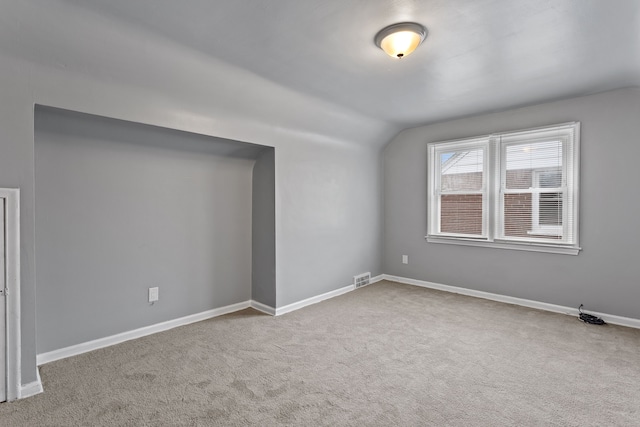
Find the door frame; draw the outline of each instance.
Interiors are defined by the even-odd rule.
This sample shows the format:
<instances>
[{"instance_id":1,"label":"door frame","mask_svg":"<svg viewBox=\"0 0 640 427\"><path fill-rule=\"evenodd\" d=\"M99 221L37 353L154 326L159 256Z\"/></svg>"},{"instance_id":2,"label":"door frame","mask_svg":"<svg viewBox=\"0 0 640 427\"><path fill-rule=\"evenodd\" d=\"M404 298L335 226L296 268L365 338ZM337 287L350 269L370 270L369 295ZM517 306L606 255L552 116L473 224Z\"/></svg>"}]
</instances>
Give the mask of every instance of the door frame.
<instances>
[{"instance_id":1,"label":"door frame","mask_svg":"<svg viewBox=\"0 0 640 427\"><path fill-rule=\"evenodd\" d=\"M6 329L5 333L6 341L6 398L8 402L20 398L21 374L21 340L20 317L20 210L19 203L20 193L19 189L0 188L0 199L4 199L5 219L5 286L8 291L5 298L6 318Z\"/></svg>"}]
</instances>

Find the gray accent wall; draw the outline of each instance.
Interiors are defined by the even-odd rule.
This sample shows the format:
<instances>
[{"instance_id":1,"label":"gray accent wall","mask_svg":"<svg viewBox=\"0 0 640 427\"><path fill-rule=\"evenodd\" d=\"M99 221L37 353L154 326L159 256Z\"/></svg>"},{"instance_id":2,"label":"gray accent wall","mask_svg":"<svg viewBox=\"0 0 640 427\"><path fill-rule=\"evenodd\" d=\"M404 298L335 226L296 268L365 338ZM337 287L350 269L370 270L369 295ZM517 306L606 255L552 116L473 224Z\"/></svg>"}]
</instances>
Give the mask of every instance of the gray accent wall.
<instances>
[{"instance_id":1,"label":"gray accent wall","mask_svg":"<svg viewBox=\"0 0 640 427\"><path fill-rule=\"evenodd\" d=\"M590 310L640 319L640 264L637 257L640 228L636 225L640 214L640 202L637 196L640 123L640 88L630 88L551 103L409 129L402 132L388 144L383 153L384 175L384 244L383 271L388 274L577 308L582 303ZM430 243L425 240L427 221L427 143L559 123L581 121L580 238L582 252L576 256ZM402 255L409 255L409 264L402 265Z\"/></svg>"},{"instance_id":2,"label":"gray accent wall","mask_svg":"<svg viewBox=\"0 0 640 427\"><path fill-rule=\"evenodd\" d=\"M248 300L251 296L252 231L252 172L255 159L264 148L252 145L56 109L37 107L35 115L35 126L37 325L37 351L41 353ZM148 304L148 287L159 287L159 302ZM263 175L271 174L271 188L273 184L273 167ZM273 222L273 201L269 220Z\"/></svg>"},{"instance_id":3,"label":"gray accent wall","mask_svg":"<svg viewBox=\"0 0 640 427\"><path fill-rule=\"evenodd\" d=\"M311 127L320 122L329 122L336 111L323 105L307 104L294 94L274 88L260 92L227 90L229 81L244 86L245 74L219 64L210 67L223 84L205 87L212 92L195 100L183 86L183 81L190 81L192 68L181 66L182 76L175 72L161 84L146 87L131 81L104 79L10 57L0 52L0 88L4 100L0 105L0 186L20 189L21 229L21 285L22 385L36 381L36 317L40 317L36 305L36 288L42 278L36 279L34 105L45 105L107 117L237 141L247 141L274 148L278 153L275 168L276 204L276 257L277 305L281 306L350 285L354 274L363 271L381 274L381 234L380 185L371 185L379 180L380 144L392 137L387 128L369 120L356 120L342 115L346 123L332 124L337 134L325 134L313 128L295 128L285 124L282 117L294 117L304 107L312 110L304 113ZM172 59L172 64L189 62L187 51L177 49L161 54ZM322 212L343 212L354 220L334 222L335 215L324 217ZM318 225L326 220L331 224L331 235L318 237ZM275 101L286 108L286 114L263 106ZM337 188L347 196L318 197L332 193ZM314 180L308 178L313 169L321 172Z\"/></svg>"},{"instance_id":4,"label":"gray accent wall","mask_svg":"<svg viewBox=\"0 0 640 427\"><path fill-rule=\"evenodd\" d=\"M254 164L253 170L252 213L252 285L251 292L253 300L273 308L276 308L276 275L275 204L275 154L273 148L265 148Z\"/></svg>"},{"instance_id":5,"label":"gray accent wall","mask_svg":"<svg viewBox=\"0 0 640 427\"><path fill-rule=\"evenodd\" d=\"M381 230L382 218L380 206L380 151L349 145L328 145L317 143L283 144L276 148L276 234L292 236L285 241L277 241L277 308L353 284L353 275L370 271L373 276L381 274Z\"/></svg>"},{"instance_id":6,"label":"gray accent wall","mask_svg":"<svg viewBox=\"0 0 640 427\"><path fill-rule=\"evenodd\" d=\"M343 287L351 283L353 275L363 271L381 272L381 229L380 186L372 186L379 178L379 150L399 128L316 98L311 98L228 64L135 28L128 29L61 3L45 9L28 2L10 1L4 9L8 16L19 16L23 25L1 27L8 31L0 44L0 187L20 188L21 354L21 384L27 385L37 380L36 361L36 288L41 278L36 278L34 105L43 105L231 140L248 142L276 148L276 256L277 302L280 306ZM317 230L323 222L323 212L345 212L349 220L336 222L334 213L328 218L331 233L322 237ZM337 188L346 193L346 197L325 197L320 204L318 196L332 193ZM55 26L42 26L45 17L54 17ZM309 170L319 171L318 179L308 180ZM315 163L313 168L299 165L301 160Z\"/></svg>"}]
</instances>

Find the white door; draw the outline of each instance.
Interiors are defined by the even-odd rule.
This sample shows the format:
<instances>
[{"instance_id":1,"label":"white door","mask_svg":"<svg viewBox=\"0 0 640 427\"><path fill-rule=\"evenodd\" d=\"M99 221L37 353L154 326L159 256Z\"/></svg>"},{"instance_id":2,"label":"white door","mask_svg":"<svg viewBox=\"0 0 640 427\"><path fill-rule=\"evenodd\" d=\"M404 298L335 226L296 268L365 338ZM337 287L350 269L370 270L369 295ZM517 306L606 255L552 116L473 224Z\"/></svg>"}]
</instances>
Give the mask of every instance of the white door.
<instances>
[{"instance_id":1,"label":"white door","mask_svg":"<svg viewBox=\"0 0 640 427\"><path fill-rule=\"evenodd\" d=\"M0 402L5 401L7 393L6 370L7 366L6 329L6 325L7 299L5 294L6 282L6 254L5 249L6 245L5 232L5 224L6 198L0 198Z\"/></svg>"}]
</instances>

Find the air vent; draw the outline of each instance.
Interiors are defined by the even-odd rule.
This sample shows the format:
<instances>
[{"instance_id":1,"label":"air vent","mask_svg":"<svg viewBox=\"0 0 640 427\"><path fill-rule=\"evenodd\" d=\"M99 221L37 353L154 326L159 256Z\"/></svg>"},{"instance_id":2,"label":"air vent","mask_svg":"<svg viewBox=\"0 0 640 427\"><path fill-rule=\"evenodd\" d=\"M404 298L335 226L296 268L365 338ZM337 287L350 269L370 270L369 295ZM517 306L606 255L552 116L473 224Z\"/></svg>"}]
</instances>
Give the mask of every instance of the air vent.
<instances>
[{"instance_id":1,"label":"air vent","mask_svg":"<svg viewBox=\"0 0 640 427\"><path fill-rule=\"evenodd\" d=\"M355 288L358 288L369 284L371 279L371 274L372 273L368 272L367 273L363 273L354 277L354 282Z\"/></svg>"}]
</instances>

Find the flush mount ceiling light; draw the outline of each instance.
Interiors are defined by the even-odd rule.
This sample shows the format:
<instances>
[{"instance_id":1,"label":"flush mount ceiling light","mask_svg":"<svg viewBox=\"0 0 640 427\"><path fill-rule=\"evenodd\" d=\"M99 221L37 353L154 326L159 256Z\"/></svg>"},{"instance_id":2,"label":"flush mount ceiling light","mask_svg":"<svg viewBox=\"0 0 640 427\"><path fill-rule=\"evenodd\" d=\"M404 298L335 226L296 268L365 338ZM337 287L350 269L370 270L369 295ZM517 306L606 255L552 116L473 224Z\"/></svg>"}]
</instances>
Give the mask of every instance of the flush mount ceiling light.
<instances>
[{"instance_id":1,"label":"flush mount ceiling light","mask_svg":"<svg viewBox=\"0 0 640 427\"><path fill-rule=\"evenodd\" d=\"M404 22L391 25L380 30L376 35L374 40L376 45L390 56L396 58L402 58L412 53L422 42L426 37L428 33L427 29L421 24L410 22Z\"/></svg>"}]
</instances>

